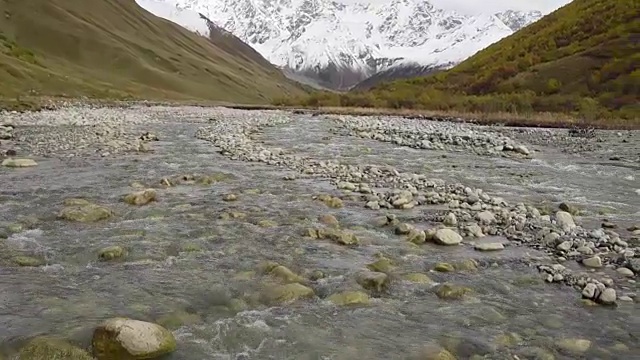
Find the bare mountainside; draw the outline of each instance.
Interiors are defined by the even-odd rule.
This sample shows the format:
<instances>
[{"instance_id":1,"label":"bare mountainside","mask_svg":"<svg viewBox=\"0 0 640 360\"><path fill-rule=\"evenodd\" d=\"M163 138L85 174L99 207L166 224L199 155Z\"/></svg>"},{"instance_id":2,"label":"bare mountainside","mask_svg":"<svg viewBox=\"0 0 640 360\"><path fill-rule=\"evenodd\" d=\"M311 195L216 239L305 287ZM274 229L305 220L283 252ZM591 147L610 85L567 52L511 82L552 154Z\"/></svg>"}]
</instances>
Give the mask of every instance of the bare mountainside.
<instances>
[{"instance_id":1,"label":"bare mountainside","mask_svg":"<svg viewBox=\"0 0 640 360\"><path fill-rule=\"evenodd\" d=\"M55 96L105 98L190 99L251 103L264 103L276 96L302 94L301 88L244 43L232 35L213 29L207 39L176 24L153 15L140 7L132 0L33 0L27 1L7 0L0 2L0 62L0 97L13 98L20 96Z\"/></svg>"}]
</instances>

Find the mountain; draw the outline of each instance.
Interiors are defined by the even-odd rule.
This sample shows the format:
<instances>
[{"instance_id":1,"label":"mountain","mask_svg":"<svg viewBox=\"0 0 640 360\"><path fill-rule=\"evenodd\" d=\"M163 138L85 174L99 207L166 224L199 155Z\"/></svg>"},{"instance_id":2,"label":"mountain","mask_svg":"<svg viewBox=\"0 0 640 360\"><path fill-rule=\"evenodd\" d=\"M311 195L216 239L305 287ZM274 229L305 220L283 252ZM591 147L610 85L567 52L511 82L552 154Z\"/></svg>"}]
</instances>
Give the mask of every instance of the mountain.
<instances>
[{"instance_id":1,"label":"mountain","mask_svg":"<svg viewBox=\"0 0 640 360\"><path fill-rule=\"evenodd\" d=\"M575 0L531 25L481 51L450 70L425 77L379 84L367 92L355 92L340 99L317 95L311 104L353 104L355 98L360 106L396 107L479 112L495 112L502 111L522 113L542 112L561 112L577 114L584 119L617 118L640 120L640 9L637 0Z\"/></svg>"},{"instance_id":2,"label":"mountain","mask_svg":"<svg viewBox=\"0 0 640 360\"><path fill-rule=\"evenodd\" d=\"M350 89L355 91L362 90L368 90L383 82L388 82L394 80L425 76L443 71L453 66L453 63L438 65L440 66L424 66L417 63L409 64L401 64L389 67L388 69L378 72L355 85Z\"/></svg>"},{"instance_id":3,"label":"mountain","mask_svg":"<svg viewBox=\"0 0 640 360\"><path fill-rule=\"evenodd\" d=\"M539 19L543 14L538 11L523 12L511 11L470 15L439 7L427 0L159 0L181 9L188 9L202 14L219 26L229 31L250 45L274 64L311 79L325 87L342 90L347 89L379 72L387 70L393 66L426 68L435 68L457 63L524 26Z\"/></svg>"},{"instance_id":4,"label":"mountain","mask_svg":"<svg viewBox=\"0 0 640 360\"><path fill-rule=\"evenodd\" d=\"M303 90L249 46L231 34L220 30L195 13L181 13L182 17L197 24L198 34L148 12L131 0L1 0L0 5L0 98L59 96L73 97L196 100L209 100L239 103L267 103L276 97L304 94Z\"/></svg>"}]
</instances>

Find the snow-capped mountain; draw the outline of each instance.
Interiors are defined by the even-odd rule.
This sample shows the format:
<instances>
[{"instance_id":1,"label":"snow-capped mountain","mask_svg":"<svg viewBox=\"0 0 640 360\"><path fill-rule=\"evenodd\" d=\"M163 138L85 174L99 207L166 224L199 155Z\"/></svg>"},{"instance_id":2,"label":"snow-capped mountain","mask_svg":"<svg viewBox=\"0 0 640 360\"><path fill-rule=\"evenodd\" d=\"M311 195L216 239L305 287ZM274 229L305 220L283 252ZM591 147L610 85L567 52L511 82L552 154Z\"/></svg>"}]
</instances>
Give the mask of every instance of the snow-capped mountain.
<instances>
[{"instance_id":1,"label":"snow-capped mountain","mask_svg":"<svg viewBox=\"0 0 640 360\"><path fill-rule=\"evenodd\" d=\"M140 5L162 17L173 16L172 20L188 28L196 28L189 18L170 13L165 16L150 7L161 3L179 12L186 10L201 14L249 44L272 63L302 75L315 79L324 86L340 89L346 89L375 74L397 66L417 66L425 68L441 68L457 63L524 26L542 17L540 11L522 12L510 10L498 13L463 14L452 10L438 7L428 0L173 0L137 0Z\"/></svg>"}]
</instances>

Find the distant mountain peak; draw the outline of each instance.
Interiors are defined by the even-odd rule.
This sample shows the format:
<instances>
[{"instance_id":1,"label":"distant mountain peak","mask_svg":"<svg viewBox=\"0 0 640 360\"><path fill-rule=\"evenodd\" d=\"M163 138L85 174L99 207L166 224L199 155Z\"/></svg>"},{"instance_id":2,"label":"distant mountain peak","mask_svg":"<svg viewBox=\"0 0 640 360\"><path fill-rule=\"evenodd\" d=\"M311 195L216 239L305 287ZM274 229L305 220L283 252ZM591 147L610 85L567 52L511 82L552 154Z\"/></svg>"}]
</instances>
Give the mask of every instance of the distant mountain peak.
<instances>
[{"instance_id":1,"label":"distant mountain peak","mask_svg":"<svg viewBox=\"0 0 640 360\"><path fill-rule=\"evenodd\" d=\"M524 26L542 17L540 11L524 12L509 10L494 14L467 15L438 7L428 0L355 1L351 0L139 0L144 7L146 2L163 3L175 9L200 13L220 27L225 29L249 44L273 64L302 75L313 78L324 86L341 89L346 89L375 74L399 65L416 64L422 67L437 68L457 63Z\"/></svg>"}]
</instances>

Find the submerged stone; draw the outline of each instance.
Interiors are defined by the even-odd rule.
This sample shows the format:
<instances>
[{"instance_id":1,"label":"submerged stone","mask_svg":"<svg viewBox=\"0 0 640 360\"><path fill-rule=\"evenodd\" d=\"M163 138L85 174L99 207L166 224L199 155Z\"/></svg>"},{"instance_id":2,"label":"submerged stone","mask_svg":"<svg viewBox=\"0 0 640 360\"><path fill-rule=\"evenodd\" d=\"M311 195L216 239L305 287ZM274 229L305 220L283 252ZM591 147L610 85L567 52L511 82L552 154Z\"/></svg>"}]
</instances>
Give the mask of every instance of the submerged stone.
<instances>
[{"instance_id":1,"label":"submerged stone","mask_svg":"<svg viewBox=\"0 0 640 360\"><path fill-rule=\"evenodd\" d=\"M99 259L102 261L107 261L119 258L125 255L125 249L119 246L110 246L100 250L99 255Z\"/></svg>"},{"instance_id":2,"label":"submerged stone","mask_svg":"<svg viewBox=\"0 0 640 360\"><path fill-rule=\"evenodd\" d=\"M385 273L389 273L394 267L393 263L389 259L385 258L382 258L372 263L367 265L367 268L372 271L377 272Z\"/></svg>"},{"instance_id":3,"label":"submerged stone","mask_svg":"<svg viewBox=\"0 0 640 360\"><path fill-rule=\"evenodd\" d=\"M102 206L90 203L84 203L78 202L73 205L69 205L62 209L58 215L59 218L69 221L88 223L104 220L111 218L114 214L110 209ZM82 199L73 199L74 202Z\"/></svg>"},{"instance_id":4,"label":"submerged stone","mask_svg":"<svg viewBox=\"0 0 640 360\"><path fill-rule=\"evenodd\" d=\"M359 291L345 291L343 292L334 294L329 296L328 300L339 306L358 305L365 305L369 304L369 297L366 293Z\"/></svg>"},{"instance_id":5,"label":"submerged stone","mask_svg":"<svg viewBox=\"0 0 640 360\"><path fill-rule=\"evenodd\" d=\"M155 189L148 189L140 191L134 192L125 196L123 201L129 204L132 205L140 206L148 204L151 202L156 201L157 193Z\"/></svg>"},{"instance_id":6,"label":"submerged stone","mask_svg":"<svg viewBox=\"0 0 640 360\"><path fill-rule=\"evenodd\" d=\"M313 289L298 283L289 283L291 284L272 286L266 289L263 294L263 298L267 304L273 305L290 303L302 299L306 299L313 298L315 295Z\"/></svg>"},{"instance_id":7,"label":"submerged stone","mask_svg":"<svg viewBox=\"0 0 640 360\"><path fill-rule=\"evenodd\" d=\"M390 281L388 276L385 273L369 271L365 271L358 274L356 278L357 283L365 289L376 292L381 292L385 291L388 287Z\"/></svg>"},{"instance_id":8,"label":"submerged stone","mask_svg":"<svg viewBox=\"0 0 640 360\"><path fill-rule=\"evenodd\" d=\"M182 310L179 310L174 312L164 315L157 320L158 324L170 330L174 330L184 326L200 323L202 319L200 315Z\"/></svg>"},{"instance_id":9,"label":"submerged stone","mask_svg":"<svg viewBox=\"0 0 640 360\"><path fill-rule=\"evenodd\" d=\"M436 290L436 294L439 298L444 299L462 299L464 296L472 291L470 288L458 285L446 283L439 286Z\"/></svg>"},{"instance_id":10,"label":"submerged stone","mask_svg":"<svg viewBox=\"0 0 640 360\"><path fill-rule=\"evenodd\" d=\"M403 279L407 281L419 284L431 284L435 282L428 276L428 275L420 273L411 273L403 275Z\"/></svg>"},{"instance_id":11,"label":"submerged stone","mask_svg":"<svg viewBox=\"0 0 640 360\"><path fill-rule=\"evenodd\" d=\"M39 258L27 256L18 256L13 259L13 260L18 266L25 267L36 267L41 266L45 264L45 261Z\"/></svg>"},{"instance_id":12,"label":"submerged stone","mask_svg":"<svg viewBox=\"0 0 640 360\"><path fill-rule=\"evenodd\" d=\"M87 351L72 345L64 340L50 337L37 337L28 342L19 352L17 360L89 360L93 360L93 358Z\"/></svg>"}]
</instances>

